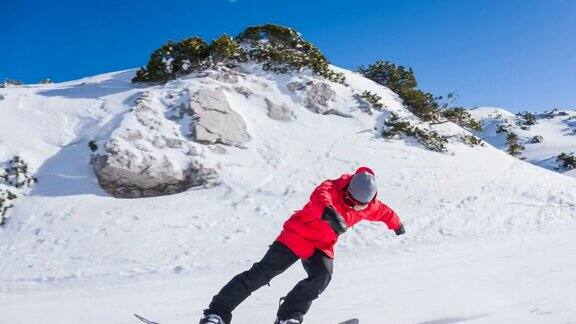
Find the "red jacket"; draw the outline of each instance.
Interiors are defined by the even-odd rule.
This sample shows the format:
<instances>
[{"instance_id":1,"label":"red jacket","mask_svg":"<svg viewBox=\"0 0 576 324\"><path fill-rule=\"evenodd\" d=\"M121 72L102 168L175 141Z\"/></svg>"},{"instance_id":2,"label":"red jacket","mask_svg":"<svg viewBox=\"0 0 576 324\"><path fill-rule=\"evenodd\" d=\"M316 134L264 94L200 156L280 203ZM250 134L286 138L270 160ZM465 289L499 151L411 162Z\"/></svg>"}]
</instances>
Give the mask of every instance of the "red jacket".
<instances>
[{"instance_id":1,"label":"red jacket","mask_svg":"<svg viewBox=\"0 0 576 324\"><path fill-rule=\"evenodd\" d=\"M344 193L352 178L352 174L344 174L339 179L323 181L311 194L309 202L300 210L295 212L284 224L282 231L276 240L286 245L298 256L302 259L308 259L318 248L331 258L334 258L334 246L338 238L329 223L321 218L325 206L331 206L342 215L349 228L362 220L379 221L385 222L389 229L396 230L402 225L396 213L382 202L375 198L369 204L367 208L357 212L344 203ZM373 173L369 168L360 168L356 173L366 171Z\"/></svg>"}]
</instances>

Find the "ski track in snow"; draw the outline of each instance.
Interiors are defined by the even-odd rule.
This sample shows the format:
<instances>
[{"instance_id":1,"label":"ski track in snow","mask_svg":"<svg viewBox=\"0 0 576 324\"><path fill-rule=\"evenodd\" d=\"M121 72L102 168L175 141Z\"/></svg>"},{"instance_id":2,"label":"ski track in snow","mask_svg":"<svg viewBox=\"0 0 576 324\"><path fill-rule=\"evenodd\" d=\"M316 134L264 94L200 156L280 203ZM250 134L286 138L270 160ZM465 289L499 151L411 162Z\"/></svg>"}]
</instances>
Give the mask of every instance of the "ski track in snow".
<instances>
[{"instance_id":1,"label":"ski track in snow","mask_svg":"<svg viewBox=\"0 0 576 324\"><path fill-rule=\"evenodd\" d=\"M230 84L207 78L187 78L148 88L134 88L129 81L134 71L117 72L65 83L0 89L5 98L0 103L0 162L16 153L24 156L40 179L36 188L16 202L5 227L0 227L0 323L134 323L133 312L164 323L195 323L212 295L230 278L260 259L288 216L305 204L312 189L321 181L367 164L377 171L380 198L400 214L408 232L399 238L380 223L360 223L339 239L333 283L313 307L306 322L334 323L358 316L363 324L398 323L576 323L576 304L572 302L574 263L576 220L576 180L514 159L494 147L470 148L460 144L449 144L450 154L430 152L408 140L382 140L372 130L381 119L379 111L370 116L357 110L351 93L369 90L381 96L386 108L413 119L391 91L344 69L349 86L333 85L337 95L332 107L353 115L353 119L314 114L298 104L301 98L287 90L286 83L311 76L271 76L258 70L238 81L254 93L248 99L232 90ZM224 86L233 109L244 117L252 139L245 150L226 146L226 153L216 153L198 144L206 163L217 168L223 184L208 190L193 189L177 195L133 200L114 199L101 190L89 165L89 140L105 141L129 114L137 99L147 91L166 119L179 102L186 99L184 88ZM256 293L235 312L235 323L272 322L277 302L305 272L296 265L279 279ZM292 108L297 120L286 123L269 119L263 96ZM449 123L437 127L446 132L460 129ZM186 131L170 120L171 127Z\"/></svg>"}]
</instances>

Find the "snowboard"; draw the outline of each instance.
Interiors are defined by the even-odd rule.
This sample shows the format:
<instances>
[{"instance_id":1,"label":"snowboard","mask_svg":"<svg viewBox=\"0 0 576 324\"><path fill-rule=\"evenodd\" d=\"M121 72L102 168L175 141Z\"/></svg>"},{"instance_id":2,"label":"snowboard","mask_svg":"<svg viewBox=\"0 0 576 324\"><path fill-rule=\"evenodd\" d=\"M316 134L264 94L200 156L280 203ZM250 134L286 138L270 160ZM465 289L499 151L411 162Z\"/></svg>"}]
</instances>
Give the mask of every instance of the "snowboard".
<instances>
[{"instance_id":1,"label":"snowboard","mask_svg":"<svg viewBox=\"0 0 576 324\"><path fill-rule=\"evenodd\" d=\"M160 324L157 322L155 322L147 319L137 314L134 314L135 317L144 323L149 324ZM354 319L350 319L343 322L337 323L340 324L359 324L359 319L353 318Z\"/></svg>"},{"instance_id":2,"label":"snowboard","mask_svg":"<svg viewBox=\"0 0 576 324\"><path fill-rule=\"evenodd\" d=\"M134 314L135 317L141 321L147 324L160 324L157 322L151 321L137 314Z\"/></svg>"},{"instance_id":3,"label":"snowboard","mask_svg":"<svg viewBox=\"0 0 576 324\"><path fill-rule=\"evenodd\" d=\"M359 319L354 318L343 322L338 323L340 324L359 324Z\"/></svg>"}]
</instances>

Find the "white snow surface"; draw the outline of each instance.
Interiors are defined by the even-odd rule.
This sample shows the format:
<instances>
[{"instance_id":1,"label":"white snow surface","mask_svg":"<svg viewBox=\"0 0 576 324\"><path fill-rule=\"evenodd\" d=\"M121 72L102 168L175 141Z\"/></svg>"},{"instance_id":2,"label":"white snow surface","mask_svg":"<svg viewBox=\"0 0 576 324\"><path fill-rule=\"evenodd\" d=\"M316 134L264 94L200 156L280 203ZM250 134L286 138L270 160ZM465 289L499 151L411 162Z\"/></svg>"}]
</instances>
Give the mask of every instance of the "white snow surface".
<instances>
[{"instance_id":1,"label":"white snow surface","mask_svg":"<svg viewBox=\"0 0 576 324\"><path fill-rule=\"evenodd\" d=\"M346 75L348 86L330 83L337 95L330 107L354 116L350 118L314 114L299 104L301 99L285 87L291 81L319 80L310 74L276 75L248 66L250 73L234 84L194 75L157 86L137 87L130 83L134 70L111 73L59 84L20 86L0 89L0 162L17 153L29 162L39 181L28 195L17 199L5 226L0 227L0 323L135 323L134 312L164 323L196 323L215 292L232 277L260 259L291 213L304 205L312 189L324 179L335 178L365 164L377 172L380 198L398 213L406 226L407 234L398 238L382 224L363 222L346 232L337 243L333 282L311 308L306 323L335 323L355 316L363 323L576 323L575 281L576 223L576 180L519 160L489 145L472 148L459 143L449 143L449 153L430 152L410 139L383 140L375 130L388 113L374 111L371 116L357 109L353 94L368 90L380 95L387 110L414 119L393 92L354 73L335 67ZM200 151L204 165L218 169L221 184L211 189L192 189L176 195L138 199L115 199L100 189L90 165L89 140L104 144L115 130L130 119L133 104L145 91L166 114L167 124L175 102L188 89L223 86L233 109L245 119L251 139L245 149L225 146L225 151L189 142ZM235 323L273 323L277 302L305 273L296 265L249 298L234 312ZM287 123L268 118L264 97L293 109L296 119ZM441 132L465 132L453 124L439 125ZM240 84L255 93L247 98L233 89Z\"/></svg>"},{"instance_id":2,"label":"white snow surface","mask_svg":"<svg viewBox=\"0 0 576 324\"><path fill-rule=\"evenodd\" d=\"M494 146L505 151L507 149L506 142L506 134L502 133L496 133L496 127L504 121L507 121L511 126L511 130L518 135L520 141L526 148L520 157L525 159L526 161L550 170L556 170L569 176L573 176L575 172L558 170L559 164L555 158L561 153L576 153L576 110L558 110L552 118L546 117L545 113L535 113L537 120L536 124L528 127L528 129L523 129L516 124L520 120L517 115L510 112L502 108L486 107L479 107L469 110L469 111L474 118L483 122L485 128L483 132L477 135ZM542 136L543 141L539 143L532 143L531 140L534 136Z\"/></svg>"}]
</instances>

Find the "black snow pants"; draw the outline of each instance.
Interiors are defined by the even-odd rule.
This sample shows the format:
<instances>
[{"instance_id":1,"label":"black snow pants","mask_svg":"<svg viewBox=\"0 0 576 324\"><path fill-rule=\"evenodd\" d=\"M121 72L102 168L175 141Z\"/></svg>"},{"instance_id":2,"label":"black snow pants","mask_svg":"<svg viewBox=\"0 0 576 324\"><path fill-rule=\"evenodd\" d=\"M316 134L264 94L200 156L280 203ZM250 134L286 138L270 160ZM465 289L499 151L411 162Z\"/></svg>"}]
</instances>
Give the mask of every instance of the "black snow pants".
<instances>
[{"instance_id":1,"label":"black snow pants","mask_svg":"<svg viewBox=\"0 0 576 324\"><path fill-rule=\"evenodd\" d=\"M283 272L296 262L300 258L281 242L275 241L269 248L263 258L248 270L237 275L228 282L212 300L208 309L204 310L204 314L218 314L226 324L230 324L233 310L257 289L269 283L271 279ZM308 276L307 278L297 283L295 287L289 292L279 307L277 317L282 320L293 318L303 321L303 316L309 309L312 303L324 290L331 280L333 269L333 260L317 249L310 258L301 262Z\"/></svg>"}]
</instances>

